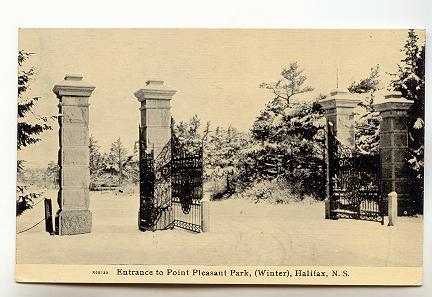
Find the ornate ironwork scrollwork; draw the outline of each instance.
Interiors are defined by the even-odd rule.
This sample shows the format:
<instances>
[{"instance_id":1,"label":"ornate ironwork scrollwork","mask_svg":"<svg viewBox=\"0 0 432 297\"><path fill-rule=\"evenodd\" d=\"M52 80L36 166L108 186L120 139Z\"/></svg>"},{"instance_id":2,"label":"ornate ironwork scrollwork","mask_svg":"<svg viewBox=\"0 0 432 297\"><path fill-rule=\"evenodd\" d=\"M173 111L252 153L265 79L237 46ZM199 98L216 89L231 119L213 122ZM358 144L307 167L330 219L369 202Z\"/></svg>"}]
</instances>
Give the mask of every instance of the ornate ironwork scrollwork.
<instances>
[{"instance_id":1,"label":"ornate ironwork scrollwork","mask_svg":"<svg viewBox=\"0 0 432 297\"><path fill-rule=\"evenodd\" d=\"M141 138L141 128L140 130L140 201L139 228L142 230L161 230L171 228L175 226L196 232L200 232L201 224L201 205L200 201L203 195L203 154L202 145L199 147L185 147L174 137L166 144L158 155L154 158L154 151L147 152L145 144Z\"/></svg>"},{"instance_id":2,"label":"ornate ironwork scrollwork","mask_svg":"<svg viewBox=\"0 0 432 297\"><path fill-rule=\"evenodd\" d=\"M329 172L329 187L331 216L334 218L349 218L373 220L383 223L384 210L382 201L383 199L381 191L381 179L380 156L366 154L350 148L343 144L333 133L331 127L329 127L328 136Z\"/></svg>"},{"instance_id":3,"label":"ornate ironwork scrollwork","mask_svg":"<svg viewBox=\"0 0 432 297\"><path fill-rule=\"evenodd\" d=\"M172 175L172 183L173 197L179 197L181 204L183 213L187 214L190 212L192 201L195 199L202 199L203 154L202 146L197 147L185 148L176 138L172 138L172 161L171 165Z\"/></svg>"}]
</instances>

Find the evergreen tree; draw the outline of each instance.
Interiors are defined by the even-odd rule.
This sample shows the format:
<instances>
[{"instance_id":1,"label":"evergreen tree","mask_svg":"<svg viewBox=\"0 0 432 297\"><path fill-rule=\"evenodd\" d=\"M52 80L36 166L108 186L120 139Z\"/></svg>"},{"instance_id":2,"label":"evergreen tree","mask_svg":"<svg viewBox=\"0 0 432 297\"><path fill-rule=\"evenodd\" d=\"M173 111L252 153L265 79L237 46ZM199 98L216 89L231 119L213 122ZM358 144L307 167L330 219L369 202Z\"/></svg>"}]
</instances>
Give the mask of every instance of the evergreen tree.
<instances>
[{"instance_id":1,"label":"evergreen tree","mask_svg":"<svg viewBox=\"0 0 432 297\"><path fill-rule=\"evenodd\" d=\"M46 175L49 181L50 180L53 184L58 185L59 183L59 173L60 175L59 169L59 165L56 163L58 162L50 161L46 170Z\"/></svg>"},{"instance_id":2,"label":"evergreen tree","mask_svg":"<svg viewBox=\"0 0 432 297\"><path fill-rule=\"evenodd\" d=\"M408 38L402 51L406 56L402 59L397 73L393 74L395 78L392 82L392 87L397 91L401 92L403 97L414 101L409 113L408 126L411 154L410 162L419 179L423 179L424 155L424 126L425 104L425 45L418 45L418 36L412 28L408 33Z\"/></svg>"},{"instance_id":3,"label":"evergreen tree","mask_svg":"<svg viewBox=\"0 0 432 297\"><path fill-rule=\"evenodd\" d=\"M358 81L354 81L347 89L352 93L356 93L366 95L363 100L359 105L363 108L363 112L357 120L355 127L355 138L356 148L365 153L374 155L379 153L379 135L380 119L379 112L376 111L373 105L375 102L375 92L382 88L381 87L379 65L377 65L371 69L369 76Z\"/></svg>"},{"instance_id":4,"label":"evergreen tree","mask_svg":"<svg viewBox=\"0 0 432 297\"><path fill-rule=\"evenodd\" d=\"M23 148L40 141L39 135L46 130L50 130L51 128L48 123L51 117L42 116L38 115L32 111L40 97L29 97L25 96L27 91L30 90L30 82L35 74L34 67L25 68L25 62L29 59L32 54L23 51L19 51L18 58L19 71L18 76L18 115L17 113L18 120L17 131L18 129L17 138L17 149L20 150ZM17 168L19 172L23 169L23 160L18 160Z\"/></svg>"},{"instance_id":5,"label":"evergreen tree","mask_svg":"<svg viewBox=\"0 0 432 297\"><path fill-rule=\"evenodd\" d=\"M209 131L210 126L210 122L207 123L203 133L200 132L201 125L201 121L199 117L195 114L192 118L189 119L188 123L181 121L177 124L175 122L173 118L171 122L172 124L172 132L171 130L172 135L183 147L191 152L201 148L203 144L203 141L206 137Z\"/></svg>"},{"instance_id":6,"label":"evergreen tree","mask_svg":"<svg viewBox=\"0 0 432 297\"><path fill-rule=\"evenodd\" d=\"M313 91L312 86L304 86L307 77L303 74L304 70L300 68L297 62L290 63L288 67L284 67L280 74L282 77L277 81L273 83L261 83L259 87L271 90L274 97L265 107L255 121L252 128L252 136L255 140L259 140L263 141L270 138L274 137L275 129L282 121L284 116L284 112L292 103L292 97L296 95Z\"/></svg>"},{"instance_id":7,"label":"evergreen tree","mask_svg":"<svg viewBox=\"0 0 432 297\"><path fill-rule=\"evenodd\" d=\"M275 97L273 98L284 102L285 107L288 107L291 99L294 95L308 92L313 91L313 88L309 86L303 86L307 78L303 73L304 70L301 69L297 62L293 62L295 63L290 63L288 67L284 67L280 75L283 77L274 83L261 83L259 88L271 89Z\"/></svg>"},{"instance_id":8,"label":"evergreen tree","mask_svg":"<svg viewBox=\"0 0 432 297\"><path fill-rule=\"evenodd\" d=\"M213 132L209 133L208 139L205 141L204 148L204 164L207 179L213 179L215 180L226 179L226 191L230 192L234 191L234 183L233 181L239 173L240 164L241 160L240 151L247 146L249 136L246 133L240 132L234 127L230 126L226 129L218 126Z\"/></svg>"},{"instance_id":9,"label":"evergreen tree","mask_svg":"<svg viewBox=\"0 0 432 297\"><path fill-rule=\"evenodd\" d=\"M309 92L314 89L309 86L303 86L307 78L297 63L291 63L281 74L283 78L275 83L266 83L259 86L272 90L274 97L265 107L255 121L251 130L252 141L249 146L242 150L242 165L241 180L245 182L245 186L258 180L280 178L284 178L291 187L292 191L302 196L309 194L321 199L324 195L325 178L324 149L324 129L325 121L321 107L317 102L321 97L312 100L292 101L293 95Z\"/></svg>"},{"instance_id":10,"label":"evergreen tree","mask_svg":"<svg viewBox=\"0 0 432 297\"><path fill-rule=\"evenodd\" d=\"M424 187L423 183L424 177L424 133L425 123L424 119L425 115L425 44L420 45L418 36L414 29L408 30L408 37L404 46L401 51L405 54L398 68L397 73L391 74L395 77L391 84L395 91L401 92L403 97L414 101L409 111L408 125L409 139L409 153L407 157L410 170L413 177L412 182L413 197L417 203L417 208L421 213L423 210L423 196Z\"/></svg>"},{"instance_id":11,"label":"evergreen tree","mask_svg":"<svg viewBox=\"0 0 432 297\"><path fill-rule=\"evenodd\" d=\"M19 67L18 80L18 98L17 129L17 150L20 150L32 144L34 144L40 141L39 135L47 130L52 129L48 122L53 118L51 117L37 115L33 110L40 97L30 97L26 96L26 92L30 89L30 82L35 74L34 67L26 68L26 62L32 54L24 51L20 50L18 54L18 63ZM25 193L25 190L23 186L17 186L16 213L18 215L22 214L25 210L31 208L34 199L40 197L41 193ZM24 160L17 160L17 171L19 175L24 169Z\"/></svg>"},{"instance_id":12,"label":"evergreen tree","mask_svg":"<svg viewBox=\"0 0 432 297\"><path fill-rule=\"evenodd\" d=\"M93 190L98 180L103 174L106 168L106 161L103 154L100 151L100 146L98 145L98 141L92 136L90 136L89 141L89 160L90 182L90 189Z\"/></svg>"},{"instance_id":13,"label":"evergreen tree","mask_svg":"<svg viewBox=\"0 0 432 297\"><path fill-rule=\"evenodd\" d=\"M106 172L113 174L117 176L117 185L122 186L125 180L129 177L130 169L130 163L133 157L128 155L127 150L122 143L120 137L116 141L111 144L110 150L107 156L107 167Z\"/></svg>"}]
</instances>

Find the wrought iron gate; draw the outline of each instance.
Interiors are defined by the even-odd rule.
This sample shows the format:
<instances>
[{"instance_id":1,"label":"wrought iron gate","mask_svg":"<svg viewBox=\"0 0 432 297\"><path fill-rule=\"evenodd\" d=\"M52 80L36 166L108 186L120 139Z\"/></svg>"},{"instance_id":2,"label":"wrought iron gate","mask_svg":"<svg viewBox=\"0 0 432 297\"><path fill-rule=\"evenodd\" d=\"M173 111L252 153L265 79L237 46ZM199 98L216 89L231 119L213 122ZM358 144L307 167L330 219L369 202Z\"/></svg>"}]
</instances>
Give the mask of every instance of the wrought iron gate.
<instances>
[{"instance_id":1,"label":"wrought iron gate","mask_svg":"<svg viewBox=\"0 0 432 297\"><path fill-rule=\"evenodd\" d=\"M328 130L329 187L330 209L330 218L334 219L341 218L347 218L377 221L384 225L384 218L386 209L381 188L381 180L380 155L373 155L365 154L350 148L340 142L334 134L330 124Z\"/></svg>"},{"instance_id":2,"label":"wrought iron gate","mask_svg":"<svg viewBox=\"0 0 432 297\"><path fill-rule=\"evenodd\" d=\"M159 155L155 159L153 150L148 153L144 143L141 138L141 128L140 130L139 148L140 190L139 227L141 231L151 230L151 231L168 229L173 228L173 216L171 206L171 193L170 152L169 147L165 146Z\"/></svg>"},{"instance_id":3,"label":"wrought iron gate","mask_svg":"<svg viewBox=\"0 0 432 297\"><path fill-rule=\"evenodd\" d=\"M143 231L152 230L150 231L170 229L177 227L196 232L201 232L202 222L201 200L203 196L203 150L202 146L188 149L179 143L179 141L174 137L167 143L158 156L154 157L154 151L148 152L145 144L142 138L142 132L140 127L139 150L140 158L140 199L139 222L139 229Z\"/></svg>"},{"instance_id":4,"label":"wrought iron gate","mask_svg":"<svg viewBox=\"0 0 432 297\"><path fill-rule=\"evenodd\" d=\"M172 206L174 214L174 225L181 228L197 232L201 231L202 214L201 209L201 200L203 196L203 149L202 145L188 149L183 146L174 138L171 140L172 146L171 175L172 187Z\"/></svg>"}]
</instances>

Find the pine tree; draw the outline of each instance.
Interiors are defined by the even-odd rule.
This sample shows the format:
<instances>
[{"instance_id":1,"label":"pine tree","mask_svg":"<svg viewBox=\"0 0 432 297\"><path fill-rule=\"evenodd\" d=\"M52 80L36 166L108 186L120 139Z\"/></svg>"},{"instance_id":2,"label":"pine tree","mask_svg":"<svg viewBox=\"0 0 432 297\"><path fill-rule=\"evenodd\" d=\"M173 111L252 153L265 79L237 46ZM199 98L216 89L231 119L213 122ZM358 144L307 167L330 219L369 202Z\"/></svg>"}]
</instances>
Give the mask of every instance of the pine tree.
<instances>
[{"instance_id":1,"label":"pine tree","mask_svg":"<svg viewBox=\"0 0 432 297\"><path fill-rule=\"evenodd\" d=\"M271 90L272 92L273 98L265 107L255 121L252 128L252 136L255 140L259 140L263 141L270 138L274 137L275 129L280 123L284 116L284 111L291 106L293 96L313 91L312 86L303 86L308 78L303 74L304 70L300 68L297 62L293 63L290 63L288 67L284 67L280 75L282 76L278 81L271 83L261 83L259 87Z\"/></svg>"},{"instance_id":2,"label":"pine tree","mask_svg":"<svg viewBox=\"0 0 432 297\"><path fill-rule=\"evenodd\" d=\"M251 131L252 143L242 151L242 163L243 169L240 175L245 184L253 183L257 180L267 179L284 178L291 187L293 191L302 196L309 194L319 198L323 198L325 181L324 167L324 119L323 112L317 101L323 97L293 102L292 97L297 94L307 93L314 89L309 86L303 86L307 79L297 63L292 63L281 72L282 78L275 83L264 83L259 86L272 90L274 97L265 107L253 124Z\"/></svg>"},{"instance_id":3,"label":"pine tree","mask_svg":"<svg viewBox=\"0 0 432 297\"><path fill-rule=\"evenodd\" d=\"M404 46L401 50L405 56L398 67L398 72L393 74L394 78L391 85L397 91L401 92L404 98L414 101L409 111L408 116L409 148L408 163L411 170L411 176L416 177L411 180L414 199L417 200L418 211L423 212L423 195L424 187L423 183L424 177L424 133L425 123L424 119L425 115L425 44L419 45L419 38L415 30L412 29L408 31L408 37Z\"/></svg>"},{"instance_id":4,"label":"pine tree","mask_svg":"<svg viewBox=\"0 0 432 297\"><path fill-rule=\"evenodd\" d=\"M50 161L47 167L46 171L46 175L47 177L53 184L58 185L59 181L59 173L60 175L59 169L59 165L56 163L58 162Z\"/></svg>"},{"instance_id":5,"label":"pine tree","mask_svg":"<svg viewBox=\"0 0 432 297\"><path fill-rule=\"evenodd\" d=\"M297 62L293 62L295 63L290 63L288 67L284 67L280 75L283 77L274 83L261 83L260 88L272 90L275 99L279 99L285 101L285 107L289 107L291 98L295 95L308 92L313 91L313 88L309 86L303 86L307 78L303 73L304 70L300 68Z\"/></svg>"},{"instance_id":6,"label":"pine tree","mask_svg":"<svg viewBox=\"0 0 432 297\"><path fill-rule=\"evenodd\" d=\"M206 124L206 128L204 130L202 135L200 131L201 125L201 121L199 117L195 114L192 118L190 118L188 122L180 121L177 125L172 118L172 132L171 130L172 135L179 144L183 146L183 148L191 152L195 151L202 148L203 140L208 133L210 125L210 121Z\"/></svg>"},{"instance_id":7,"label":"pine tree","mask_svg":"<svg viewBox=\"0 0 432 297\"><path fill-rule=\"evenodd\" d=\"M358 81L354 81L347 89L352 93L356 93L366 95L366 96L360 104L364 111L356 121L355 130L355 136L356 148L365 153L374 155L379 153L379 135L380 119L379 112L376 111L373 105L375 101L375 92L382 88L381 87L379 65L377 65L371 69L369 76Z\"/></svg>"},{"instance_id":8,"label":"pine tree","mask_svg":"<svg viewBox=\"0 0 432 297\"><path fill-rule=\"evenodd\" d=\"M43 132L52 128L48 123L51 118L49 117L38 115L32 111L40 97L29 97L25 96L26 92L30 89L30 82L35 74L34 68L32 67L25 69L25 62L29 59L32 54L23 51L19 51L18 58L19 71L18 78L18 112L17 116L18 120L17 131L18 129L17 140L17 149L20 150L23 148L40 141L39 135ZM18 160L17 168L19 173L23 168L24 160Z\"/></svg>"},{"instance_id":9,"label":"pine tree","mask_svg":"<svg viewBox=\"0 0 432 297\"><path fill-rule=\"evenodd\" d=\"M106 161L103 154L100 151L100 146L98 145L98 141L92 136L90 136L89 141L89 160L90 182L90 188L92 191L95 187L99 178L101 177L104 172L106 168Z\"/></svg>"},{"instance_id":10,"label":"pine tree","mask_svg":"<svg viewBox=\"0 0 432 297\"><path fill-rule=\"evenodd\" d=\"M245 133L239 131L230 125L227 129L218 126L214 132L210 133L204 145L205 158L204 158L206 177L207 179L218 180L224 179L226 182L226 192L230 193L234 191L234 185L233 181L239 173L240 164L241 160L240 151L246 147L249 136Z\"/></svg>"},{"instance_id":11,"label":"pine tree","mask_svg":"<svg viewBox=\"0 0 432 297\"><path fill-rule=\"evenodd\" d=\"M120 137L116 141L111 144L111 147L107 157L107 167L106 171L113 174L117 176L117 185L122 186L124 182L129 176L129 166L133 156L128 156L127 150L122 143Z\"/></svg>"},{"instance_id":12,"label":"pine tree","mask_svg":"<svg viewBox=\"0 0 432 297\"><path fill-rule=\"evenodd\" d=\"M27 97L26 93L30 88L30 82L35 74L34 67L26 68L25 67L26 62L33 53L30 53L20 50L18 54L18 63L19 67L18 80L18 98L17 129L17 150L20 150L32 144L34 144L40 141L39 135L47 130L52 129L48 122L54 117L49 117L38 115L32 110L40 99L40 97ZM32 207L33 200L41 196L41 193L25 193L25 188L22 186L17 186L16 212L17 216L21 214L26 210ZM24 160L17 160L17 171L19 175L24 169Z\"/></svg>"},{"instance_id":13,"label":"pine tree","mask_svg":"<svg viewBox=\"0 0 432 297\"><path fill-rule=\"evenodd\" d=\"M424 155L424 126L425 104L425 45L418 45L418 36L412 28L408 33L408 38L402 50L405 56L398 68L398 72L394 74L395 78L392 82L392 87L397 91L401 92L403 97L414 101L409 113L408 126L411 154L410 162L413 168L416 172L419 179L423 179Z\"/></svg>"}]
</instances>

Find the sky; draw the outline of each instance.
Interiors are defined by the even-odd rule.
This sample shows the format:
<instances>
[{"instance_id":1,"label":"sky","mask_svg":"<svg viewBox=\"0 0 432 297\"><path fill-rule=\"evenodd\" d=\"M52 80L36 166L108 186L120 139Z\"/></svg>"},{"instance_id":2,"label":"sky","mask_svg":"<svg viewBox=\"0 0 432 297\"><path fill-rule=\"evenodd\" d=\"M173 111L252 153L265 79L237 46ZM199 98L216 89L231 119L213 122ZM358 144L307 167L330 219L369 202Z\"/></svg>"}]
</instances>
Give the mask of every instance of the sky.
<instances>
[{"instance_id":1,"label":"sky","mask_svg":"<svg viewBox=\"0 0 432 297\"><path fill-rule=\"evenodd\" d=\"M145 86L146 80L163 80L166 85L178 91L171 101L173 118L177 121L187 120L196 113L204 123L210 120L212 127L231 125L243 131L248 131L259 112L272 97L270 91L259 88L259 83L277 81L283 66L296 61L300 64L308 78L306 83L316 89L305 97L312 98L320 93L327 94L336 87L336 71L339 75L339 87L347 87L351 82L368 76L371 68L379 63L383 85L387 85L390 79L388 73L394 73L403 55L400 51L407 37L407 30L249 30L229 29L225 30L211 29L20 29L19 34L19 49L35 53L25 66L33 66L36 72L30 91L25 95L42 97L34 111L38 115L58 115L58 100L52 92L53 86L64 78L66 73L82 74L85 81L97 86L90 99L90 134L97 140L103 151L108 151L111 143L120 137L130 153L138 137L139 103L132 93ZM52 121L52 130L43 133L41 141L18 152L18 158L26 160L26 167L46 167L49 161L57 161L59 123Z\"/></svg>"}]
</instances>

